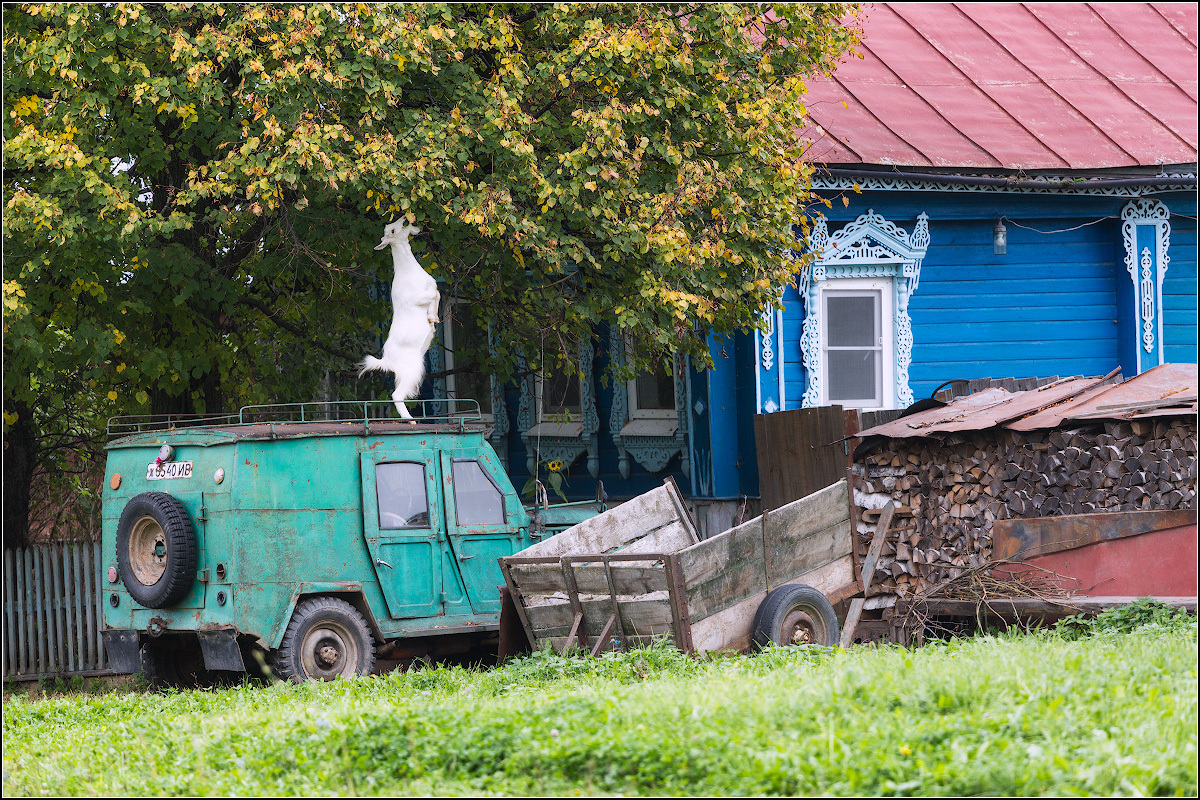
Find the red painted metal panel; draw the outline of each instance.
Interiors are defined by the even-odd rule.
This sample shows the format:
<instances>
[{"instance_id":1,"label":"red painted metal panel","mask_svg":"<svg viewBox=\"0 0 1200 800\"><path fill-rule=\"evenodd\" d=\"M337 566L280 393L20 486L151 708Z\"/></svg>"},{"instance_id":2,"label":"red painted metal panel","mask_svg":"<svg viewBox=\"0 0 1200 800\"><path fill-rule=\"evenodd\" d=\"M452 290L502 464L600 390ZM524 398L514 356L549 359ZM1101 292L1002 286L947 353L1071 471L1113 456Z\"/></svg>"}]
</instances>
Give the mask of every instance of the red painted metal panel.
<instances>
[{"instance_id":1,"label":"red painted metal panel","mask_svg":"<svg viewBox=\"0 0 1200 800\"><path fill-rule=\"evenodd\" d=\"M1197 596L1197 528L1193 525L1100 542L1061 552L1029 558L1023 562L1079 580L1076 595L1089 596L1125 595L1138 597L1146 595L1192 597Z\"/></svg>"}]
</instances>

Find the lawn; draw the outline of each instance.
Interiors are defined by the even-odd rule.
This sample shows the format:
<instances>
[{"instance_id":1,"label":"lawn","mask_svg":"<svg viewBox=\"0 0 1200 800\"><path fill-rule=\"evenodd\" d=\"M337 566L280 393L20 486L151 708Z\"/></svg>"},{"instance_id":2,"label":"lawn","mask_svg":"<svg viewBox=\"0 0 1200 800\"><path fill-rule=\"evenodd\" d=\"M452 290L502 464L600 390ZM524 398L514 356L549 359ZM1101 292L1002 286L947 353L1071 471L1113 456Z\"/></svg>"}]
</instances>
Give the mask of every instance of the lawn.
<instances>
[{"instance_id":1,"label":"lawn","mask_svg":"<svg viewBox=\"0 0 1200 800\"><path fill-rule=\"evenodd\" d=\"M1197 638L1194 618L1118 632L1085 633L1074 640L1053 632L975 637L920 648L774 649L752 656L695 661L665 646L588 660L540 654L491 670L433 668L321 685L248 686L224 690L159 694L139 691L10 697L4 707L4 795L473 795L477 794L858 795L1192 795L1197 791Z\"/></svg>"}]
</instances>

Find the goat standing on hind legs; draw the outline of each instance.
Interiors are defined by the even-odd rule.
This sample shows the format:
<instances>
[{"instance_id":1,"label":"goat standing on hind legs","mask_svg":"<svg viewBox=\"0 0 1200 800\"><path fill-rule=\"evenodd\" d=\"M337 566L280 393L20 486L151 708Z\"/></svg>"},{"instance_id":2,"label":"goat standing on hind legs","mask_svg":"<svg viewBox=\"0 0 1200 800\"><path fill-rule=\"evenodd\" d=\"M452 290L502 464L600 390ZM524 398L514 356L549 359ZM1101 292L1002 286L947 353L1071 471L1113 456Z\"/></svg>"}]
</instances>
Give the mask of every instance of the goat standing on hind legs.
<instances>
[{"instance_id":1,"label":"goat standing on hind legs","mask_svg":"<svg viewBox=\"0 0 1200 800\"><path fill-rule=\"evenodd\" d=\"M381 242L374 249L380 250L390 245L393 258L394 274L391 290L394 316L380 359L367 355L361 363L360 376L371 370L391 371L395 377L395 388L392 397L402 418L413 419L403 402L418 395L425 368L424 356L433 339L439 316L440 295L435 280L424 271L412 253L409 237L420 233L421 229L404 221L396 221L386 226Z\"/></svg>"}]
</instances>

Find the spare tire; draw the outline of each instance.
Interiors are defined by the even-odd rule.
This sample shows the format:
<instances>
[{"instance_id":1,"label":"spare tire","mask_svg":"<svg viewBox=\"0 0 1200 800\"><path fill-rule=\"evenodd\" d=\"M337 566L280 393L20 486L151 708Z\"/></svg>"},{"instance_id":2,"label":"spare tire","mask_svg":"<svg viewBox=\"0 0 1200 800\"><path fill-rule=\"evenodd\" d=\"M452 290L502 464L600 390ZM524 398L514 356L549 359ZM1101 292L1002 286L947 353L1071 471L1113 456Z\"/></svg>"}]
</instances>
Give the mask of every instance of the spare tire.
<instances>
[{"instance_id":1,"label":"spare tire","mask_svg":"<svg viewBox=\"0 0 1200 800\"><path fill-rule=\"evenodd\" d=\"M116 538L116 554L120 576L131 597L142 606L150 608L164 608L180 602L191 590L197 571L197 550L195 537L189 516L179 500L165 492L145 492L135 496L126 505L119 520Z\"/></svg>"}]
</instances>

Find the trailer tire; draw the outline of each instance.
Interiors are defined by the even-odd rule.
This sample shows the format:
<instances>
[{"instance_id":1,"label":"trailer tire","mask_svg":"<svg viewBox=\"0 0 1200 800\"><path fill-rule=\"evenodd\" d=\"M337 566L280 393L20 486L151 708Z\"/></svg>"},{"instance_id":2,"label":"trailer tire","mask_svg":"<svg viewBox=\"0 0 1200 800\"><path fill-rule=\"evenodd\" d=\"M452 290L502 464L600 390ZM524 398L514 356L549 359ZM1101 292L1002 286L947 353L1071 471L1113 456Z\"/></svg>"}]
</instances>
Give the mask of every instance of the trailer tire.
<instances>
[{"instance_id":1,"label":"trailer tire","mask_svg":"<svg viewBox=\"0 0 1200 800\"><path fill-rule=\"evenodd\" d=\"M311 597L298 603L273 660L274 671L280 678L298 683L308 680L329 680L369 675L374 667L375 647L366 619L349 603L336 597Z\"/></svg>"},{"instance_id":2,"label":"trailer tire","mask_svg":"<svg viewBox=\"0 0 1200 800\"><path fill-rule=\"evenodd\" d=\"M118 523L116 539L116 556L121 579L134 601L147 608L166 608L183 600L192 589L197 569L197 547L191 521L181 502L165 492L145 492L135 496L126 504Z\"/></svg>"},{"instance_id":3,"label":"trailer tire","mask_svg":"<svg viewBox=\"0 0 1200 800\"><path fill-rule=\"evenodd\" d=\"M758 649L771 645L815 644L831 647L839 643L839 627L835 611L823 593L813 587L801 584L786 584L770 592L757 610L753 624L752 644Z\"/></svg>"}]
</instances>

